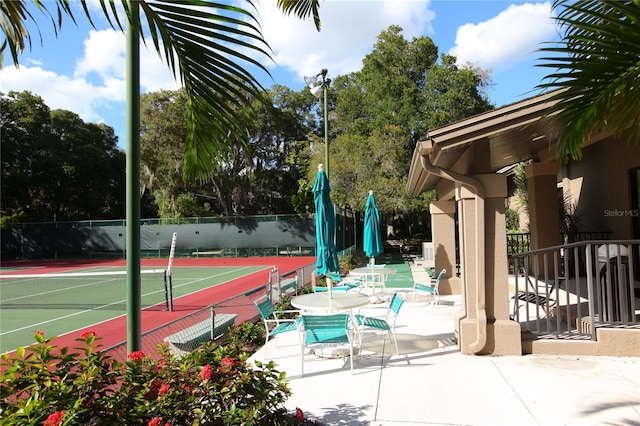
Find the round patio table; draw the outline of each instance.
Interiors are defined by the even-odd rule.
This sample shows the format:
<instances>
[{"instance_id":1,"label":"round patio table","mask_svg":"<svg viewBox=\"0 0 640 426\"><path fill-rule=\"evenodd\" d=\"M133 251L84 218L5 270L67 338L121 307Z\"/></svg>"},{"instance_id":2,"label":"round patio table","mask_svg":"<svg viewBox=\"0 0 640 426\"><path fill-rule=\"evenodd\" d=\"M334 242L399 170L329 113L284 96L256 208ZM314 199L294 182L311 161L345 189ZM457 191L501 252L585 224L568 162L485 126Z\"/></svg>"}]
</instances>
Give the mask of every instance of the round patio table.
<instances>
[{"instance_id":1,"label":"round patio table","mask_svg":"<svg viewBox=\"0 0 640 426\"><path fill-rule=\"evenodd\" d=\"M397 269L364 267L352 269L349 273L350 276L359 276L364 278L362 289L365 293L369 288L373 296L376 292L376 287L379 287L380 291L387 296L390 296L385 284L387 276L393 274L397 273Z\"/></svg>"},{"instance_id":2,"label":"round patio table","mask_svg":"<svg viewBox=\"0 0 640 426\"><path fill-rule=\"evenodd\" d=\"M298 296L291 298L291 304L297 308L309 312L321 312L325 313L347 311L367 305L371 298L367 295L355 292L332 292L331 299L328 292L321 293L311 293Z\"/></svg>"}]
</instances>

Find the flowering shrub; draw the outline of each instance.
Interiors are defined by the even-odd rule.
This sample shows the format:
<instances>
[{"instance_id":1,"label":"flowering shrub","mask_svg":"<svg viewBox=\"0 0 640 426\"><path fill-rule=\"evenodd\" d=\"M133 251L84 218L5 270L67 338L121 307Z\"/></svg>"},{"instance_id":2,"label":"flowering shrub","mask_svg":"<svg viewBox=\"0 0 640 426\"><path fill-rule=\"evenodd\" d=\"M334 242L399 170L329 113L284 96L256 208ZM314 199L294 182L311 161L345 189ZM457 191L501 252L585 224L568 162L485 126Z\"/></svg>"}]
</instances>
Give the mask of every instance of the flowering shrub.
<instances>
[{"instance_id":1,"label":"flowering shrub","mask_svg":"<svg viewBox=\"0 0 640 426\"><path fill-rule=\"evenodd\" d=\"M238 345L219 346L208 344L180 358L173 356L165 345L158 345L158 361L139 351L132 352L125 363L121 363L98 351L97 338L95 332L87 332L77 339L78 346L72 350L55 346L42 332L35 332L36 344L26 348L18 348L13 359L7 353L1 356L0 415L3 425L36 425L55 426L78 425L112 425L117 424L159 426L184 425L294 425L304 421L304 415L300 409L293 415L286 412L284 404L290 392L284 373L276 371L274 362L264 363L257 362L255 367L245 362L249 355L238 350Z\"/></svg>"}]
</instances>

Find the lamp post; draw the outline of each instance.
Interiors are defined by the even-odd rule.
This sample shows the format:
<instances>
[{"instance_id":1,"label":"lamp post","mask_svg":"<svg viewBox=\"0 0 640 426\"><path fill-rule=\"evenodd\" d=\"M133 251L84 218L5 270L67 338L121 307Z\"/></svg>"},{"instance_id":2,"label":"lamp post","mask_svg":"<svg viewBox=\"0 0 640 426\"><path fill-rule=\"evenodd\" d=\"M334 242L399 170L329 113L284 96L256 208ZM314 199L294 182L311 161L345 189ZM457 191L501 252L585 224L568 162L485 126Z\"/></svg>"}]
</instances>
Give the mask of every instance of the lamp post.
<instances>
[{"instance_id":1,"label":"lamp post","mask_svg":"<svg viewBox=\"0 0 640 426\"><path fill-rule=\"evenodd\" d=\"M325 150L325 162L324 167L327 177L329 177L329 151L328 128L328 113L327 90L331 82L331 79L327 78L328 69L323 69L314 77L304 77L305 82L309 88L311 93L317 98L324 97L324 106L323 110L324 116L324 128Z\"/></svg>"}]
</instances>

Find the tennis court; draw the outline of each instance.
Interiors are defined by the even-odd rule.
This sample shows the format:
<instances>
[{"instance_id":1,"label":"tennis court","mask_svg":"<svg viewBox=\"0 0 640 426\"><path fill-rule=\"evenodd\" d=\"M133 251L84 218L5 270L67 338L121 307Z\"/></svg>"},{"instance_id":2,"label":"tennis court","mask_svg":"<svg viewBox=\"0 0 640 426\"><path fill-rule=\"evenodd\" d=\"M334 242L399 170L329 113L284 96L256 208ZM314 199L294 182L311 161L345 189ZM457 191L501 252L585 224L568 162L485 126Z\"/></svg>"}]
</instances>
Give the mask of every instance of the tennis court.
<instances>
[{"instance_id":1,"label":"tennis court","mask_svg":"<svg viewBox=\"0 0 640 426\"><path fill-rule=\"evenodd\" d=\"M16 270L11 274L2 273L0 281L0 353L14 350L18 347L32 344L35 330L43 330L46 336L57 336L126 315L126 274L121 274L124 268L120 266L98 266L82 269L82 273L100 273L96 275L67 276L60 273L48 273L37 277L9 278L17 273L22 277L30 269ZM241 265L219 266L180 266L174 265L172 269L171 288L174 300L265 269L266 266L245 266ZM166 311L169 293L165 283L164 270L152 267L144 267L141 276L141 302L143 310ZM173 312L166 312L168 321Z\"/></svg>"}]
</instances>

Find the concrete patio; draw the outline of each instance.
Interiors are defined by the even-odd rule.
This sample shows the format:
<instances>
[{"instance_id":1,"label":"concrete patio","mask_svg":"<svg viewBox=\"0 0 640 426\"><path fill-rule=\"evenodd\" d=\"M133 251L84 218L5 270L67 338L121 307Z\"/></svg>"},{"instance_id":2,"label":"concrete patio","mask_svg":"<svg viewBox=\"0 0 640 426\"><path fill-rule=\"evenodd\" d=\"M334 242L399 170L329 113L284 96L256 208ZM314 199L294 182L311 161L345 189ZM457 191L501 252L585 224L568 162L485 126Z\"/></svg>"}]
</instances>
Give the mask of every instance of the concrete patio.
<instances>
[{"instance_id":1,"label":"concrete patio","mask_svg":"<svg viewBox=\"0 0 640 426\"><path fill-rule=\"evenodd\" d=\"M460 355L454 333L454 322L462 308L460 296L442 296L453 304L427 304L428 296L422 296L413 304L408 289L390 289L407 294L407 300L401 310L396 326L399 349L399 356L389 339L372 332L365 333L360 355L355 358L353 376L349 368L349 361L341 358L319 358L308 352L305 359L305 375L301 378L300 346L296 332L278 336L270 341L267 354L289 378L293 394L286 403L289 409L301 408L307 418L329 425L539 425L640 425L640 358L535 355L499 357ZM363 307L384 313L386 304L373 304ZM265 360L265 347L253 354L252 359Z\"/></svg>"}]
</instances>

